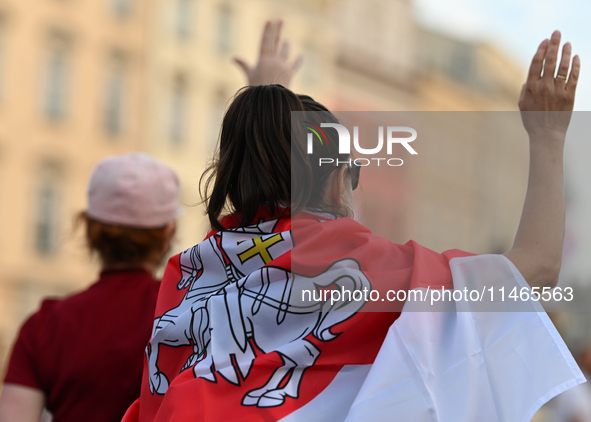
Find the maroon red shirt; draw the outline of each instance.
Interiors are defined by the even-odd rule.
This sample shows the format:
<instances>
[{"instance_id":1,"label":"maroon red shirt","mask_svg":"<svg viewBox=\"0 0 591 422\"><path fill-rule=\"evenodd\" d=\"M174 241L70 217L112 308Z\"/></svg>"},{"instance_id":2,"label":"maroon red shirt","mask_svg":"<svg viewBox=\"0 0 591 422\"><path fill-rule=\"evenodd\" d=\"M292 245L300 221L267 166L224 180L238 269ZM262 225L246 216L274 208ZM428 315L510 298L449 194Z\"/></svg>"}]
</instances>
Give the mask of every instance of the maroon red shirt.
<instances>
[{"instance_id":1,"label":"maroon red shirt","mask_svg":"<svg viewBox=\"0 0 591 422\"><path fill-rule=\"evenodd\" d=\"M46 407L53 413L55 422L96 422L120 421L129 405L139 396L145 347L150 338L159 284L148 272L140 270L102 272L98 281L85 291L60 300L50 299L43 301L40 310L28 319L21 329L13 350L4 382L22 385L42 390L46 397Z\"/></svg>"}]
</instances>

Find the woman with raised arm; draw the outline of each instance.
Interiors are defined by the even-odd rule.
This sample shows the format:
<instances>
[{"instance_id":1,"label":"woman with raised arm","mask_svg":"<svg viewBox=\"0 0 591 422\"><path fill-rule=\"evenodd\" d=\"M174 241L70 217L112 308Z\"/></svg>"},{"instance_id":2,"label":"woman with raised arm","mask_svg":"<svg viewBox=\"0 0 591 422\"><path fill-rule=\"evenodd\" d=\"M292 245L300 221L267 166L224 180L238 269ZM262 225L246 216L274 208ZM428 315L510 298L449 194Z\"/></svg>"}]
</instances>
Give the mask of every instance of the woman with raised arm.
<instances>
[{"instance_id":1,"label":"woman with raised arm","mask_svg":"<svg viewBox=\"0 0 591 422\"><path fill-rule=\"evenodd\" d=\"M563 46L561 59L556 72L561 33L555 30L550 40L544 40L540 45L532 61L526 82L523 86L519 102L523 122L530 139L530 160L528 189L520 223L513 247L504 255L513 262L532 287L556 286L561 263L565 226L565 211L563 153L566 134L573 108L581 60L576 55L572 60L572 68L569 75L571 64L571 44L567 43Z\"/></svg>"},{"instance_id":2,"label":"woman with raised arm","mask_svg":"<svg viewBox=\"0 0 591 422\"><path fill-rule=\"evenodd\" d=\"M474 256L456 249L438 254L411 241L399 246L373 234L352 218L352 192L359 182L359 167L347 163L351 156L340 153L330 136L324 138L322 155L335 158L333 166L317 166L320 147L309 153L301 124L320 133L323 123L338 123L335 117L323 106L307 96L297 96L281 85L250 86L237 93L223 120L218 155L203 180L208 216L213 229L203 242L170 259L158 299L152 338L147 349L141 397L129 410L123 421L374 421L507 422L528 420L545 401L584 380L579 369L540 305L528 299L517 312L458 312L427 312L419 299L425 291L476 288L497 283L523 288L556 285L564 227L564 200L562 174L562 149L572 107L579 70L578 56L570 62L570 44L564 46L557 77L553 77L561 38L558 32L539 46L519 103L531 145L530 179L522 220L512 249L505 255ZM374 302L371 295L385 297L389 291L404 292L407 299L389 302Z\"/></svg>"}]
</instances>

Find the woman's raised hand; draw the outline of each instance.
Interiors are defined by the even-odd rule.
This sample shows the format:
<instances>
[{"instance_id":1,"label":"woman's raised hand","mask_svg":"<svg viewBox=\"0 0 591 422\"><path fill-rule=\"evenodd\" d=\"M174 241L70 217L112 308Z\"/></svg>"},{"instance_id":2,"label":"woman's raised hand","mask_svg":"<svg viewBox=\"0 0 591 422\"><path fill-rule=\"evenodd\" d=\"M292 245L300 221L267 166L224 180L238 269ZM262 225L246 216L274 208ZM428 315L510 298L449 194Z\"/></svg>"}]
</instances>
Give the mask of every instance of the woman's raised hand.
<instances>
[{"instance_id":1,"label":"woman's raised hand","mask_svg":"<svg viewBox=\"0 0 591 422\"><path fill-rule=\"evenodd\" d=\"M580 61L577 55L571 60L571 46L568 42L563 46L561 59L558 65L558 54L560 43L560 32L555 31L550 40L544 40L540 45L532 61L527 80L522 90L519 102L522 120L530 138L530 154L528 186L521 219L512 249L503 255L511 260L532 287L554 287L557 283L561 265L565 228L565 203L563 157L564 143L573 108L576 88L580 67Z\"/></svg>"},{"instance_id":2,"label":"woman's raised hand","mask_svg":"<svg viewBox=\"0 0 591 422\"><path fill-rule=\"evenodd\" d=\"M279 84L288 87L294 74L300 68L302 61L302 55L293 61L289 61L290 45L288 41L281 42L281 33L283 22L280 20L275 22L267 21L264 28L260 49L258 62L255 67L251 67L241 58L234 58L234 60L242 69L246 75L250 86L273 84Z\"/></svg>"},{"instance_id":3,"label":"woman's raised hand","mask_svg":"<svg viewBox=\"0 0 591 422\"><path fill-rule=\"evenodd\" d=\"M523 123L530 136L555 135L564 138L573 108L577 83L580 69L580 60L577 54L571 61L571 43L564 44L557 72L558 57L561 35L559 31L555 31L549 40L547 39L542 42L533 58L529 71L526 83L522 87L519 103L519 107L522 112ZM526 113L539 111L560 112L565 113Z\"/></svg>"}]
</instances>

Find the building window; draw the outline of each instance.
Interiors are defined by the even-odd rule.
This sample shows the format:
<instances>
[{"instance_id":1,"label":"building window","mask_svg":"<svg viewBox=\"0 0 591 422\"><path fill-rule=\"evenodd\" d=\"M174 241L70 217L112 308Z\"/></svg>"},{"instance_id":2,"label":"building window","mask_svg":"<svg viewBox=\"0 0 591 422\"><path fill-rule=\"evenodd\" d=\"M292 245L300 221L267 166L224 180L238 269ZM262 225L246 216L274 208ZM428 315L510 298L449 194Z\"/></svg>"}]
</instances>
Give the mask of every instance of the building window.
<instances>
[{"instance_id":1,"label":"building window","mask_svg":"<svg viewBox=\"0 0 591 422\"><path fill-rule=\"evenodd\" d=\"M194 0L175 0L175 14L174 18L175 24L175 31L177 36L179 40L183 40L187 39L191 36L192 30L193 16L193 12Z\"/></svg>"},{"instance_id":2,"label":"building window","mask_svg":"<svg viewBox=\"0 0 591 422\"><path fill-rule=\"evenodd\" d=\"M36 193L35 238L35 248L38 253L42 255L52 255L56 253L58 248L57 238L59 223L60 193L60 188L59 179L55 170L49 167L43 170L40 183Z\"/></svg>"},{"instance_id":3,"label":"building window","mask_svg":"<svg viewBox=\"0 0 591 422\"><path fill-rule=\"evenodd\" d=\"M106 132L111 136L116 136L123 132L124 126L125 77L125 67L126 61L124 56L119 53L114 53L111 57L107 73L105 97L104 122Z\"/></svg>"},{"instance_id":4,"label":"building window","mask_svg":"<svg viewBox=\"0 0 591 422\"><path fill-rule=\"evenodd\" d=\"M169 133L170 138L173 144L177 145L183 142L186 138L187 126L188 104L188 88L186 78L182 75L177 75L174 81L171 94L170 108Z\"/></svg>"},{"instance_id":5,"label":"building window","mask_svg":"<svg viewBox=\"0 0 591 422\"><path fill-rule=\"evenodd\" d=\"M229 6L225 5L219 9L219 17L217 35L217 42L218 50L222 53L228 53L232 47L233 25L233 14Z\"/></svg>"},{"instance_id":6,"label":"building window","mask_svg":"<svg viewBox=\"0 0 591 422\"><path fill-rule=\"evenodd\" d=\"M50 121L57 121L61 120L65 117L67 104L67 92L69 80L68 72L70 43L67 37L61 34L53 34L50 41L50 46L45 73L44 102L43 106L45 114Z\"/></svg>"},{"instance_id":7,"label":"building window","mask_svg":"<svg viewBox=\"0 0 591 422\"><path fill-rule=\"evenodd\" d=\"M115 15L119 18L124 18L128 17L131 13L132 5L132 0L109 0L111 4L111 7Z\"/></svg>"}]
</instances>

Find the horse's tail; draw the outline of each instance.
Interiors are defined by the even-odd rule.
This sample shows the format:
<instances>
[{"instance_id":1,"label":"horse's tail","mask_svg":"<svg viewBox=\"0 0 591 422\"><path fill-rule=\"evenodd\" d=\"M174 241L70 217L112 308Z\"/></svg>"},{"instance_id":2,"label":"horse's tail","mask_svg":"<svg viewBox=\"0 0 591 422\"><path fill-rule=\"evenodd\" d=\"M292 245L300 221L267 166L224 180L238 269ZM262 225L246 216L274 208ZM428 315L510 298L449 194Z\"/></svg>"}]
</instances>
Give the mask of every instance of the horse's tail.
<instances>
[{"instance_id":1,"label":"horse's tail","mask_svg":"<svg viewBox=\"0 0 591 422\"><path fill-rule=\"evenodd\" d=\"M340 334L334 334L330 330L333 326L348 319L363 307L371 290L371 284L369 280L361 270L359 263L355 260L349 258L333 263L322 276L314 280L317 287L328 287L335 286L337 290L333 289L322 304L318 321L313 331L314 336L318 339L324 341L331 341ZM325 280L325 283L319 283L320 280Z\"/></svg>"}]
</instances>

